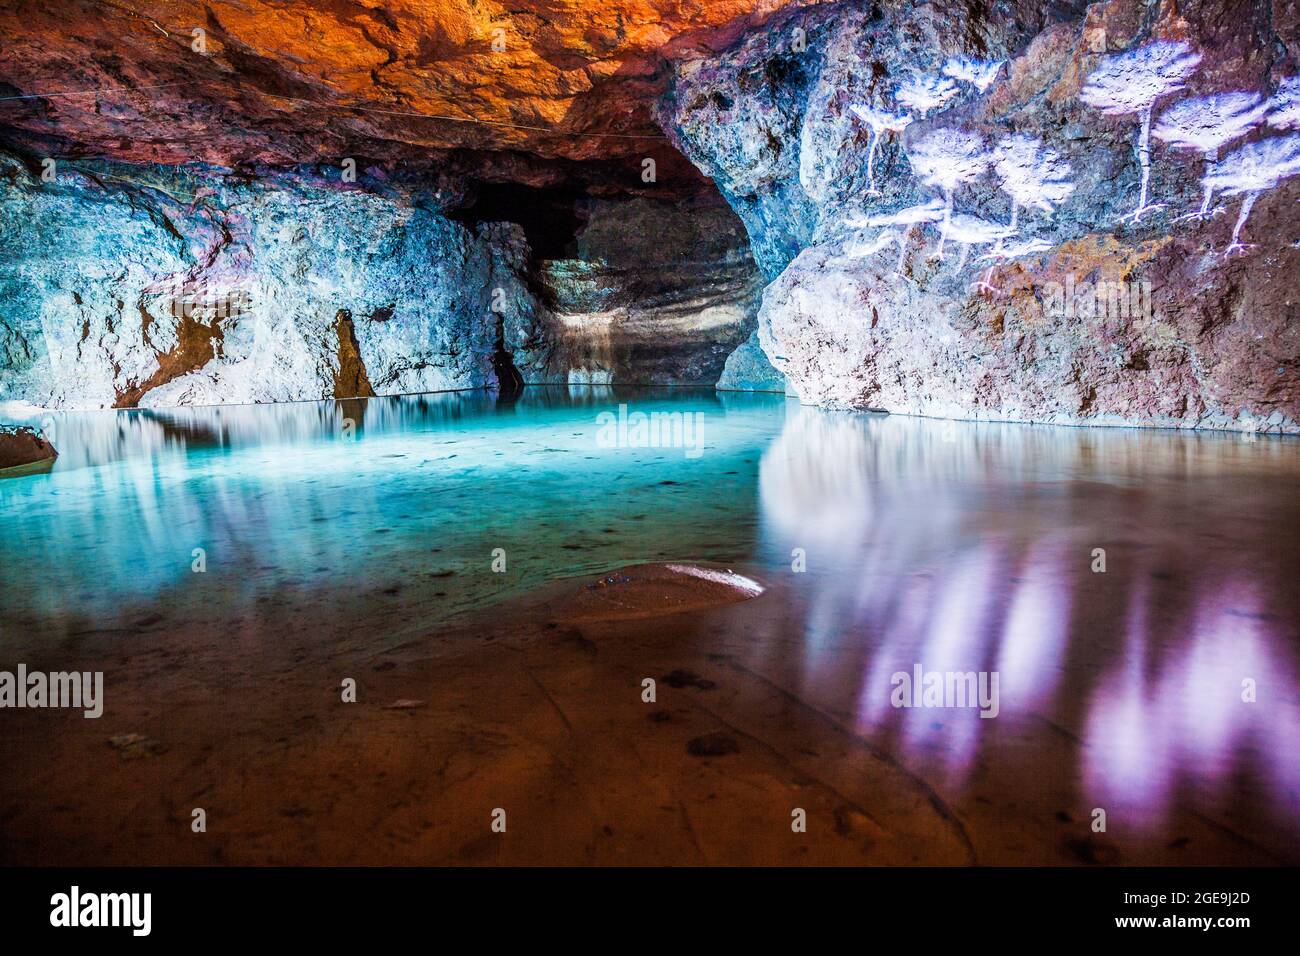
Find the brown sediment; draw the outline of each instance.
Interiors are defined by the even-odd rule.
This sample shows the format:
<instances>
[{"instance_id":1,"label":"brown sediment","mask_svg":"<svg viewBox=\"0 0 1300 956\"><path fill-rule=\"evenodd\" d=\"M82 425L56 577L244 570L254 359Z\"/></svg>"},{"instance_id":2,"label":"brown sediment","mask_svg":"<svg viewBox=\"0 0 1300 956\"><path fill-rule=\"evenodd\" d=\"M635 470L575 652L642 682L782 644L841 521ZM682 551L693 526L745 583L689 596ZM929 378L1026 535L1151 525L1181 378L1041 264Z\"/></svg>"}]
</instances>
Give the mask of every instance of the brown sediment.
<instances>
[{"instance_id":1,"label":"brown sediment","mask_svg":"<svg viewBox=\"0 0 1300 956\"><path fill-rule=\"evenodd\" d=\"M630 620L705 609L747 600L762 593L763 587L752 579L728 569L699 564L661 564L655 563L620 568L581 588L560 602L555 619L569 622Z\"/></svg>"},{"instance_id":2,"label":"brown sediment","mask_svg":"<svg viewBox=\"0 0 1300 956\"><path fill-rule=\"evenodd\" d=\"M337 349L338 367L334 377L334 394L336 398L374 397L375 393L369 380L356 336L352 313L346 309L340 309L337 314L334 326L338 342Z\"/></svg>"}]
</instances>

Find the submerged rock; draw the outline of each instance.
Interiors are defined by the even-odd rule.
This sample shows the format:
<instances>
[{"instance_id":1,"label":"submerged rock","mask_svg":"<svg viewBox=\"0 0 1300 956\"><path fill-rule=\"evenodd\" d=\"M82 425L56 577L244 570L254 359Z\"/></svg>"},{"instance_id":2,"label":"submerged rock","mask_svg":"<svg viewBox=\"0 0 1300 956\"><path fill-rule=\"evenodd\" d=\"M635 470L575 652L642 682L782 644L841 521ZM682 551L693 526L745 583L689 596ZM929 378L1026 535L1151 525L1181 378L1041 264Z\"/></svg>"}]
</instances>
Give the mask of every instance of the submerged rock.
<instances>
[{"instance_id":1,"label":"submerged rock","mask_svg":"<svg viewBox=\"0 0 1300 956\"><path fill-rule=\"evenodd\" d=\"M764 293L757 341L800 398L811 404L964 418L1300 431L1300 332L1292 305L1300 294L1300 177L1283 170L1258 194L1220 197L1219 215L1195 216L1204 198L1202 155L1149 138L1144 104L1154 100L1154 119L1181 98L1240 91L1267 98L1300 63L1275 60L1271 50L1295 47L1299 25L1220 0L1161 6L1154 20L1137 0L1071 7L1012 2L977 15L967 3L894 3L840 3L789 12L721 53L678 66L658 114L686 153L716 183L748 227L757 261L773 280ZM1139 94L1140 69L1160 69L1160 57L1132 56L1134 89L1121 108L1101 109L1080 91L1105 57L1163 42L1177 54L1177 74L1150 79L1151 95ZM912 120L883 132L860 120L874 110L908 110ZM1256 121L1238 125L1247 142L1289 134ZM1232 231L1247 200L1253 207L1238 248ZM901 214L938 202L940 215L921 219ZM959 224L987 223L978 236Z\"/></svg>"},{"instance_id":2,"label":"submerged rock","mask_svg":"<svg viewBox=\"0 0 1300 956\"><path fill-rule=\"evenodd\" d=\"M614 571L579 589L561 594L553 609L556 620L570 623L627 620L648 618L722 606L752 599L762 594L766 588L754 579L727 568L698 564L653 564L628 566Z\"/></svg>"},{"instance_id":3,"label":"submerged rock","mask_svg":"<svg viewBox=\"0 0 1300 956\"><path fill-rule=\"evenodd\" d=\"M29 472L52 463L58 454L53 445L31 428L0 425L0 475L12 474L18 472Z\"/></svg>"}]
</instances>

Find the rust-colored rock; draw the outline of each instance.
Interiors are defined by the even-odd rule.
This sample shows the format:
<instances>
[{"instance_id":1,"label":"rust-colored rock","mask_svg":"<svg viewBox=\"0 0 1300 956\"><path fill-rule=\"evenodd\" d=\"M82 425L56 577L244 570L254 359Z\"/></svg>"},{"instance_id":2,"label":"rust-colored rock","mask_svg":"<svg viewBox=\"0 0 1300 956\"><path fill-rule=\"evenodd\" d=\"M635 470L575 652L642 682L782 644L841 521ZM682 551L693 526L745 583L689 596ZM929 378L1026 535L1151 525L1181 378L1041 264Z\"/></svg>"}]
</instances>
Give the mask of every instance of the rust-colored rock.
<instances>
[{"instance_id":1,"label":"rust-colored rock","mask_svg":"<svg viewBox=\"0 0 1300 956\"><path fill-rule=\"evenodd\" d=\"M782 7L803 5L809 0L713 0L706 4L682 4L668 0L478 0L392 0L381 5L347 0L254 0L233 4L123 0L116 2L17 0L0 11L5 50L0 66L0 96L60 95L0 101L0 127L10 126L35 147L66 148L133 161L296 164L361 156L382 160L416 157L435 149L517 151L578 160L668 153L668 145L650 116L649 104L663 87L665 61L723 47ZM62 95L86 90L119 90L98 95Z\"/></svg>"},{"instance_id":2,"label":"rust-colored rock","mask_svg":"<svg viewBox=\"0 0 1300 956\"><path fill-rule=\"evenodd\" d=\"M57 456L56 450L44 437L30 428L22 427L0 426L0 476L11 476L26 473L50 466Z\"/></svg>"}]
</instances>

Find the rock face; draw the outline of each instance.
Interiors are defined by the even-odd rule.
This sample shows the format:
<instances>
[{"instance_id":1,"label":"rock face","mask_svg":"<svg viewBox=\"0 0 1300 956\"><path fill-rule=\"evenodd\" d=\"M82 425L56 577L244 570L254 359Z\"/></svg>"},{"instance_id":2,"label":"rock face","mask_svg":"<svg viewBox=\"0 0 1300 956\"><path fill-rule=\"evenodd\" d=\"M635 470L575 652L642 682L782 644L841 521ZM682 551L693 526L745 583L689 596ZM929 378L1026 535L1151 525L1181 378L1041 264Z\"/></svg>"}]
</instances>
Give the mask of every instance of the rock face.
<instances>
[{"instance_id":1,"label":"rock face","mask_svg":"<svg viewBox=\"0 0 1300 956\"><path fill-rule=\"evenodd\" d=\"M636 197L625 201L593 200L585 204L586 221L571 247L572 258L547 260L539 270L546 301L561 331L556 364L566 381L623 384L715 384L730 353L755 331L757 310L763 282L748 251L743 226L724 202L701 200L676 205Z\"/></svg>"},{"instance_id":2,"label":"rock face","mask_svg":"<svg viewBox=\"0 0 1300 956\"><path fill-rule=\"evenodd\" d=\"M519 224L476 220L460 211L471 198L458 180L395 181L374 170L346 186L318 167L268 171L249 179L206 168L63 162L46 182L14 157L0 157L0 397L52 407L147 407L303 400L497 386L504 373L528 383L715 384L732 349L755 333L762 279L749 254L744 227L717 196L671 202L635 197L579 199L577 231L557 258L538 260Z\"/></svg>"},{"instance_id":3,"label":"rock face","mask_svg":"<svg viewBox=\"0 0 1300 956\"><path fill-rule=\"evenodd\" d=\"M57 450L39 434L29 428L0 426L0 474L53 460L57 457Z\"/></svg>"},{"instance_id":4,"label":"rock face","mask_svg":"<svg viewBox=\"0 0 1300 956\"><path fill-rule=\"evenodd\" d=\"M545 318L523 280L526 249L519 227L493 223L469 231L440 212L449 196L382 185L343 189L282 172L251 181L175 168L109 165L65 171L51 182L42 182L14 159L2 158L0 173L0 396L57 408L267 402L495 386L493 360L500 339L517 344L522 365L546 364Z\"/></svg>"},{"instance_id":5,"label":"rock face","mask_svg":"<svg viewBox=\"0 0 1300 956\"><path fill-rule=\"evenodd\" d=\"M784 392L788 389L786 379L771 363L759 342L758 331L756 330L729 355L716 387L723 391L763 391Z\"/></svg>"},{"instance_id":6,"label":"rock face","mask_svg":"<svg viewBox=\"0 0 1300 956\"><path fill-rule=\"evenodd\" d=\"M1300 215L1300 175L1259 191L1241 236L1245 248L1229 248L1244 196L1221 195L1206 218L1180 219L1201 205L1203 155L1151 139L1149 201L1164 204L1134 219L1142 178L1139 112L1113 116L1079 97L1104 56L1158 42L1182 43L1202 57L1179 90L1159 98L1154 115L1181 99L1242 90L1268 97L1300 69L1300 22L1292 5L1201 0L1154 5L1112 0L1095 4L845 3L789 12L721 54L678 66L659 114L688 156L716 183L746 224L757 262L773 280L763 296L758 337L765 352L805 403L964 418L1214 427L1293 432L1300 430ZM1065 196L1042 184L1014 211L995 148L1018 133L1065 167ZM983 166L949 184L952 216L942 256L938 223L891 225L885 218L935 202L942 217L945 180L962 162L952 151L927 166L926 153L958 137L972 139ZM958 57L1003 63L985 85L942 73ZM931 77L943 102L922 111L898 98L898 86ZM872 130L854 105L911 117L902 131L883 131L872 152ZM1294 135L1258 120L1222 154L1247 143ZM996 231L1015 222L1015 231L997 243Z\"/></svg>"},{"instance_id":7,"label":"rock face","mask_svg":"<svg viewBox=\"0 0 1300 956\"><path fill-rule=\"evenodd\" d=\"M382 5L275 0L50 4L17 0L0 13L0 396L65 407L272 401L540 382L714 383L723 388L787 388L811 404L970 418L1300 431L1300 216L1300 119L1259 108L1300 72L1300 21L1293 0L1042 0L722 1L701 5L639 0L555 4L397 0ZM1206 147L1207 113L1191 113L1193 131L1170 134L1168 106L1224 93L1245 95L1243 126L1229 142ZM557 240L526 201L471 212L486 185L566 197L579 224ZM1211 153L1221 157L1204 217L1196 214ZM1108 89L1096 81L1117 55L1134 57Z\"/></svg>"}]
</instances>

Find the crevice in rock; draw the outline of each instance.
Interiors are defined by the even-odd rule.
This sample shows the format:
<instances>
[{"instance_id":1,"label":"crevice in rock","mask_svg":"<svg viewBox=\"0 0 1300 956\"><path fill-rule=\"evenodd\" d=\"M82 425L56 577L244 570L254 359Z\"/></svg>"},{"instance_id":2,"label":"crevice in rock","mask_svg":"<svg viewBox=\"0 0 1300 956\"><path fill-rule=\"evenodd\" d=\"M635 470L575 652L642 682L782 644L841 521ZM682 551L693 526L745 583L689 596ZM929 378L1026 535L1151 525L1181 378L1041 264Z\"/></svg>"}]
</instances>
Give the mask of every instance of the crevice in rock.
<instances>
[{"instance_id":1,"label":"crevice in rock","mask_svg":"<svg viewBox=\"0 0 1300 956\"><path fill-rule=\"evenodd\" d=\"M543 260L567 258L575 254L577 238L588 220L582 191L564 188L542 188L514 183L480 183L473 189L473 199L466 205L448 214L451 219L472 228L487 222L512 222L524 229L530 252L530 272Z\"/></svg>"},{"instance_id":2,"label":"crevice in rock","mask_svg":"<svg viewBox=\"0 0 1300 956\"><path fill-rule=\"evenodd\" d=\"M497 330L492 362L497 382L497 402L514 402L522 392L525 383L522 375L514 363L513 356L505 347L505 325L504 316L497 313Z\"/></svg>"}]
</instances>

